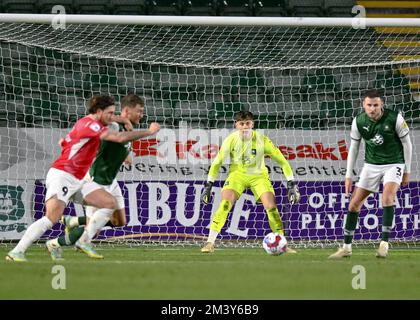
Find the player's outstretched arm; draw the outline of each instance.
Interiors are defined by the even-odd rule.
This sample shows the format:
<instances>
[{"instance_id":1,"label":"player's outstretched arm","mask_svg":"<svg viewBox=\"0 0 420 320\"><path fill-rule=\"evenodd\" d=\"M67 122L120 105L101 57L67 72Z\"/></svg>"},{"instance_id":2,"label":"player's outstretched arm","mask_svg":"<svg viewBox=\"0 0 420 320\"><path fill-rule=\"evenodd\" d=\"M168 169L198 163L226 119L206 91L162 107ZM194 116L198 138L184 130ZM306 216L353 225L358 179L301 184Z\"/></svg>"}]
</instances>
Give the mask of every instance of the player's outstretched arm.
<instances>
[{"instance_id":1,"label":"player's outstretched arm","mask_svg":"<svg viewBox=\"0 0 420 320\"><path fill-rule=\"evenodd\" d=\"M104 140L109 141L120 143L124 143L130 141L137 140L148 136L153 135L159 131L161 126L157 123L151 123L151 124L148 130L137 131L119 132L113 130L109 130L103 131L105 132L101 134L100 138Z\"/></svg>"},{"instance_id":2,"label":"player's outstretched arm","mask_svg":"<svg viewBox=\"0 0 420 320\"><path fill-rule=\"evenodd\" d=\"M281 152L273 143L267 136L264 136L264 154L267 155L273 160L281 167L284 174L287 180L289 181L294 179L293 171L289 163Z\"/></svg>"}]
</instances>

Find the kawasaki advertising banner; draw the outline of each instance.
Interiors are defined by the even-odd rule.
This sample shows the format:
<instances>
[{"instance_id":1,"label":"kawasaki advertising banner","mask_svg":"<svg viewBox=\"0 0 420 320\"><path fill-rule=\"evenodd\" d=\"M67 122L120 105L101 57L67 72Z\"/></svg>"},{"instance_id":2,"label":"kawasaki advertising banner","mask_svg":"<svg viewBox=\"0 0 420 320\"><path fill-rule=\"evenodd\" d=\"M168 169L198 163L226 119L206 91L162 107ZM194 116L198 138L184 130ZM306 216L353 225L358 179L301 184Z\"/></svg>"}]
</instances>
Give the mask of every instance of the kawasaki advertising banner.
<instances>
[{"instance_id":1,"label":"kawasaki advertising banner","mask_svg":"<svg viewBox=\"0 0 420 320\"><path fill-rule=\"evenodd\" d=\"M124 228L106 229L101 233L100 237L153 238L201 238L207 235L211 217L220 202L221 187L228 170L228 162L223 164L216 184L212 203L206 206L200 203L200 196L211 162L216 155L223 140L232 131L227 129L211 130L181 128L177 130L162 129L156 136L133 142L133 165L123 165L117 178L122 188L125 199L128 225ZM349 200L344 194L343 184L350 138L348 131L262 130L279 148L291 164L302 195L301 203L292 206L287 203L284 177L279 166L268 158L266 162L275 188L278 205L291 239L311 240L336 239L342 237L342 224ZM50 166L60 153L58 142L70 130L27 128L0 128L0 239L19 239L27 225L44 214L45 177ZM410 186L399 191L393 236L400 238L419 237L419 180L417 151L420 146L419 131L412 131L411 135L414 147L411 180ZM263 237L270 229L262 205L256 204L253 196L248 190L235 205L221 234L224 239L254 239ZM378 239L380 234L381 216L380 204L381 196L381 192L368 199L362 210L355 238ZM72 203L66 210L67 215L83 214L83 207ZM355 175L363 164L363 143L355 169ZM58 225L45 236L54 236L61 233L62 227Z\"/></svg>"}]
</instances>

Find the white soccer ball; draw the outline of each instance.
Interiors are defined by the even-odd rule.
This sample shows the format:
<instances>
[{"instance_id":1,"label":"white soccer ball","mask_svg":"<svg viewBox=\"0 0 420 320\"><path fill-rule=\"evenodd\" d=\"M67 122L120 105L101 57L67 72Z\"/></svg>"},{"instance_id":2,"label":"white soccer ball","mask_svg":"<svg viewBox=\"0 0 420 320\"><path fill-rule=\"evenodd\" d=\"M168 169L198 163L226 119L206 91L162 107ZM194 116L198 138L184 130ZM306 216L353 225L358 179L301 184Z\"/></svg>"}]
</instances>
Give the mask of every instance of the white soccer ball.
<instances>
[{"instance_id":1,"label":"white soccer ball","mask_svg":"<svg viewBox=\"0 0 420 320\"><path fill-rule=\"evenodd\" d=\"M286 238L278 233L275 233L271 232L264 237L263 242L263 247L266 252L271 255L280 255L286 252L287 245L287 241Z\"/></svg>"}]
</instances>

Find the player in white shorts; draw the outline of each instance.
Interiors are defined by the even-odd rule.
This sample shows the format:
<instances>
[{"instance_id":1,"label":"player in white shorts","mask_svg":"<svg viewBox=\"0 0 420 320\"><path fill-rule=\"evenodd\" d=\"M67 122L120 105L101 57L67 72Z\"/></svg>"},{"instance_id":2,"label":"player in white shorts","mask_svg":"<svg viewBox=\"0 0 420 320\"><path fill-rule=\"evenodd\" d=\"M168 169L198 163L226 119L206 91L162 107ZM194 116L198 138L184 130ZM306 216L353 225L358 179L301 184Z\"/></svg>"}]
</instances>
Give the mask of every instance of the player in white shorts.
<instances>
[{"instance_id":1,"label":"player in white shorts","mask_svg":"<svg viewBox=\"0 0 420 320\"><path fill-rule=\"evenodd\" d=\"M89 115L78 120L70 132L61 143L62 149L60 156L53 164L47 175L46 183L47 189L45 204L46 211L45 216L30 225L16 247L7 254L6 260L20 262L27 261L25 253L32 243L37 240L56 223L60 220L69 201L80 191L85 203L99 208L102 213L106 214L115 210L116 206L115 198L109 193L95 184L87 183L83 180L97 153L101 140L112 141L121 143L136 140L155 133L160 129L159 124L152 124L149 130L141 131L119 132L105 128L113 120L115 109L114 98L105 96L95 96L90 100ZM127 119L127 125L131 125Z\"/></svg>"},{"instance_id":2,"label":"player in white shorts","mask_svg":"<svg viewBox=\"0 0 420 320\"><path fill-rule=\"evenodd\" d=\"M397 192L401 186L407 186L409 182L409 176L411 168L412 146L409 134L409 129L401 114L393 110L385 109L383 99L377 90L370 90L365 93L363 100L364 112L356 116L352 124L351 135L351 143L349 151L345 183L345 193L350 194L352 187L352 176L354 165L356 161L361 139L365 141L365 163L360 174L360 178L352 195L344 228L344 245L335 253L330 255L329 259L339 259L351 256L352 252L351 244L356 227L359 213L364 202L369 195L379 191L380 183L384 184L382 200L383 213L382 220L382 240L376 253L377 258L387 258L389 246L388 242L395 211L394 203Z\"/></svg>"},{"instance_id":3,"label":"player in white shorts","mask_svg":"<svg viewBox=\"0 0 420 320\"><path fill-rule=\"evenodd\" d=\"M86 217L73 217L67 216L61 221L66 225L65 234L55 239L49 240L46 244L53 260L62 259L62 246L69 246L74 245L81 251L85 253L90 257L96 259L101 259L104 257L98 253L90 246L90 242L99 231L105 226L116 227L120 227L126 225L126 216L124 199L116 178L123 162L131 161L130 153L131 147L131 142L121 143L106 141L102 141L94 161L84 179L88 185L92 183L113 195L116 200L116 207L112 215L105 214L98 208L91 206L86 206ZM121 100L121 118L129 120L132 125L138 125L144 113L144 100L138 96L133 94L129 94ZM126 130L123 125L113 122L108 126L114 130L122 132ZM86 228L81 226L86 224Z\"/></svg>"}]
</instances>

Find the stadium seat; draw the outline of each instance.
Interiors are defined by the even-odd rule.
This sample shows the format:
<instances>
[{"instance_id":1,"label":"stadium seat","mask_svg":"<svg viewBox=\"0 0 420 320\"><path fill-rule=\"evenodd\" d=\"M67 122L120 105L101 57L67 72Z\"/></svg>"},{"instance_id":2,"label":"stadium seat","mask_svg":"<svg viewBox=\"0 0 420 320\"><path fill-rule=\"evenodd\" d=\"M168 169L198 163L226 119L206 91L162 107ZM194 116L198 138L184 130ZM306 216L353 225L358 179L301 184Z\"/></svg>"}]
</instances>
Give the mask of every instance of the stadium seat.
<instances>
[{"instance_id":1,"label":"stadium seat","mask_svg":"<svg viewBox=\"0 0 420 320\"><path fill-rule=\"evenodd\" d=\"M256 16L287 16L286 1L287 0L254 0L253 2L254 10Z\"/></svg>"},{"instance_id":2,"label":"stadium seat","mask_svg":"<svg viewBox=\"0 0 420 320\"><path fill-rule=\"evenodd\" d=\"M185 9L185 13L186 15L199 16L215 16L216 14L216 2L212 0L193 0L189 1L186 1L184 5L186 6Z\"/></svg>"},{"instance_id":3,"label":"stadium seat","mask_svg":"<svg viewBox=\"0 0 420 320\"><path fill-rule=\"evenodd\" d=\"M146 14L146 5L144 0L110 0L110 9L112 14L119 15L141 15Z\"/></svg>"},{"instance_id":4,"label":"stadium seat","mask_svg":"<svg viewBox=\"0 0 420 320\"><path fill-rule=\"evenodd\" d=\"M147 10L148 14L157 15L181 15L182 6L183 6L182 2L184 1L180 0L155 0L153 1L148 1L146 7L147 5Z\"/></svg>"},{"instance_id":5,"label":"stadium seat","mask_svg":"<svg viewBox=\"0 0 420 320\"><path fill-rule=\"evenodd\" d=\"M73 4L73 0L59 0L61 1L53 0L39 0L37 1L38 5L38 9L39 13L42 13L47 14L52 13L52 10L54 6L59 5L64 6L66 14L71 14L75 12L75 10Z\"/></svg>"},{"instance_id":6,"label":"stadium seat","mask_svg":"<svg viewBox=\"0 0 420 320\"><path fill-rule=\"evenodd\" d=\"M407 77L398 71L392 72L394 71L390 70L384 73L378 73L375 82L375 88L383 91L384 94L394 94L399 93L410 92L409 81Z\"/></svg>"},{"instance_id":7,"label":"stadium seat","mask_svg":"<svg viewBox=\"0 0 420 320\"><path fill-rule=\"evenodd\" d=\"M244 108L243 107L242 103L238 102L226 102L228 103L221 102L218 102L214 103L212 108L215 112L215 117L219 120L233 120L234 114L239 111L240 111Z\"/></svg>"},{"instance_id":8,"label":"stadium seat","mask_svg":"<svg viewBox=\"0 0 420 320\"><path fill-rule=\"evenodd\" d=\"M179 118L176 122L174 115L174 108L168 101L158 100L153 100L153 108L146 108L146 114L143 121L141 122L146 123L157 122L166 126L175 127L179 120Z\"/></svg>"},{"instance_id":9,"label":"stadium seat","mask_svg":"<svg viewBox=\"0 0 420 320\"><path fill-rule=\"evenodd\" d=\"M86 106L86 101L75 95L67 94L65 95L59 95L60 115L60 119L66 121L70 123L74 123L79 118L83 116L87 113Z\"/></svg>"},{"instance_id":10,"label":"stadium seat","mask_svg":"<svg viewBox=\"0 0 420 320\"><path fill-rule=\"evenodd\" d=\"M99 70L98 73L90 73L86 74L83 80L83 88L86 94L92 93L101 94L107 93L108 94L117 94L118 89L117 88L118 80L116 74L113 74L112 69L105 68Z\"/></svg>"},{"instance_id":11,"label":"stadium seat","mask_svg":"<svg viewBox=\"0 0 420 320\"><path fill-rule=\"evenodd\" d=\"M13 100L9 100L3 101L2 100L0 110L0 122L2 126L13 127L22 127L26 126L25 121L25 112L24 114L25 107L22 100Z\"/></svg>"},{"instance_id":12,"label":"stadium seat","mask_svg":"<svg viewBox=\"0 0 420 320\"><path fill-rule=\"evenodd\" d=\"M357 1L353 0L339 0L341 1L333 0L324 0L324 8L327 15L333 17L351 17L353 16L352 11L352 7L355 6Z\"/></svg>"},{"instance_id":13,"label":"stadium seat","mask_svg":"<svg viewBox=\"0 0 420 320\"><path fill-rule=\"evenodd\" d=\"M305 76L302 84L301 91L303 93L333 93L341 90L340 84L336 83L335 78L333 74L326 70L321 69L314 73L310 73Z\"/></svg>"},{"instance_id":14,"label":"stadium seat","mask_svg":"<svg viewBox=\"0 0 420 320\"><path fill-rule=\"evenodd\" d=\"M323 4L323 0L288 0L287 7L289 15L293 16L302 17L306 16L311 17L320 17L325 16Z\"/></svg>"},{"instance_id":15,"label":"stadium seat","mask_svg":"<svg viewBox=\"0 0 420 320\"><path fill-rule=\"evenodd\" d=\"M302 129L307 130L314 130L323 129L324 127L323 118L318 114L310 113L307 113L303 114L298 114L289 116L286 120L285 125L286 128Z\"/></svg>"},{"instance_id":16,"label":"stadium seat","mask_svg":"<svg viewBox=\"0 0 420 320\"><path fill-rule=\"evenodd\" d=\"M252 0L224 0L218 2L220 13L221 15L226 16L251 16L253 15L252 10Z\"/></svg>"},{"instance_id":17,"label":"stadium seat","mask_svg":"<svg viewBox=\"0 0 420 320\"><path fill-rule=\"evenodd\" d=\"M212 112L210 103L193 101L181 101L175 105L174 114L175 118L179 120L186 121L189 127L194 127L207 128L211 127L214 120L214 112Z\"/></svg>"},{"instance_id":18,"label":"stadium seat","mask_svg":"<svg viewBox=\"0 0 420 320\"><path fill-rule=\"evenodd\" d=\"M335 119L340 122L346 122L354 116L353 107L351 101L347 100L337 100L339 101L334 101L322 102L320 106L320 111L323 118L327 119L327 122L331 120L335 121Z\"/></svg>"},{"instance_id":19,"label":"stadium seat","mask_svg":"<svg viewBox=\"0 0 420 320\"><path fill-rule=\"evenodd\" d=\"M2 8L3 12L8 13L37 13L38 11L37 4L36 6L36 1L32 0L3 0L2 3Z\"/></svg>"},{"instance_id":20,"label":"stadium seat","mask_svg":"<svg viewBox=\"0 0 420 320\"><path fill-rule=\"evenodd\" d=\"M111 13L109 0L91 0L87 1L81 0L74 0L74 8L76 13L81 14L109 14Z\"/></svg>"},{"instance_id":21,"label":"stadium seat","mask_svg":"<svg viewBox=\"0 0 420 320\"><path fill-rule=\"evenodd\" d=\"M2 99L0 99L0 127L7 127L8 125L8 114L9 112L7 108L6 101Z\"/></svg>"},{"instance_id":22,"label":"stadium seat","mask_svg":"<svg viewBox=\"0 0 420 320\"><path fill-rule=\"evenodd\" d=\"M57 95L44 94L39 98L30 98L26 99L24 107L25 107L25 122L36 126L45 127L60 127L60 105Z\"/></svg>"},{"instance_id":23,"label":"stadium seat","mask_svg":"<svg viewBox=\"0 0 420 320\"><path fill-rule=\"evenodd\" d=\"M254 114L254 127L257 129L277 129L285 127L285 123L286 119L280 114L274 115L276 114Z\"/></svg>"}]
</instances>

